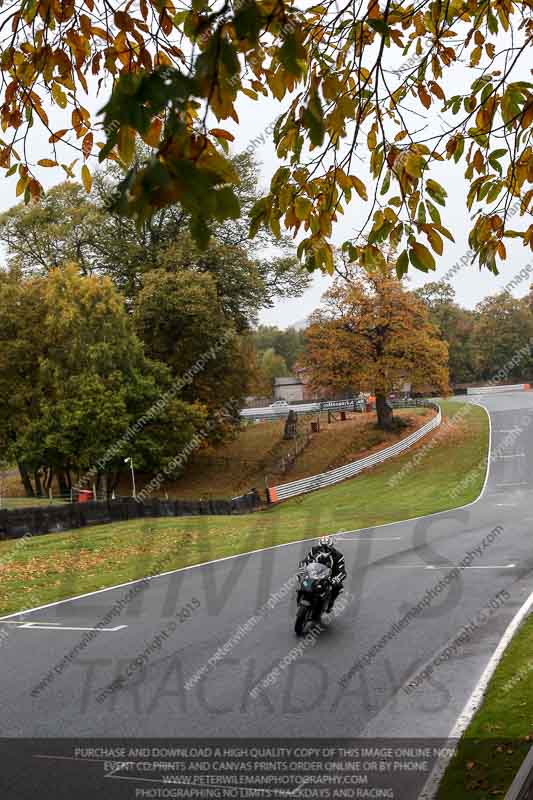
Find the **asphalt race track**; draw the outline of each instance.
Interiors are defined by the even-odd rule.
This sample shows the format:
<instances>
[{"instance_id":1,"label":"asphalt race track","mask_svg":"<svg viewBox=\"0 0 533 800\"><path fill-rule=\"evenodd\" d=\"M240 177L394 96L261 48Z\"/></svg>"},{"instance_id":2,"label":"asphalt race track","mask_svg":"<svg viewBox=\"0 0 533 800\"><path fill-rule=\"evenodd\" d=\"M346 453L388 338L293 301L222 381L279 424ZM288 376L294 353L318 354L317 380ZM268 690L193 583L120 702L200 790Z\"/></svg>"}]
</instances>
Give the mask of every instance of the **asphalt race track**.
<instances>
[{"instance_id":1,"label":"asphalt race track","mask_svg":"<svg viewBox=\"0 0 533 800\"><path fill-rule=\"evenodd\" d=\"M310 542L292 544L165 575L138 586L134 595L129 585L5 619L0 624L2 770L0 782L3 798L124 798L186 795L152 792L164 786L163 768L144 773L122 764L104 767L105 755L76 752L86 738L128 741L225 739L245 744L269 738L276 746L311 739L340 740L445 742L509 622L533 590L533 393L516 392L478 399L490 412L492 430L491 469L483 496L469 507L404 523L338 534L337 546L344 551L349 574L341 610L317 635L299 641L293 634L294 594L289 584L299 560L309 549ZM390 794L345 794L354 797L416 797L428 775L407 767L387 776ZM294 789L236 793L233 797L306 797L311 767L302 761L295 769L303 779ZM308 521L311 533L324 533L316 516ZM102 620L106 621L103 631L90 631ZM204 788L197 797L212 796Z\"/></svg>"}]
</instances>

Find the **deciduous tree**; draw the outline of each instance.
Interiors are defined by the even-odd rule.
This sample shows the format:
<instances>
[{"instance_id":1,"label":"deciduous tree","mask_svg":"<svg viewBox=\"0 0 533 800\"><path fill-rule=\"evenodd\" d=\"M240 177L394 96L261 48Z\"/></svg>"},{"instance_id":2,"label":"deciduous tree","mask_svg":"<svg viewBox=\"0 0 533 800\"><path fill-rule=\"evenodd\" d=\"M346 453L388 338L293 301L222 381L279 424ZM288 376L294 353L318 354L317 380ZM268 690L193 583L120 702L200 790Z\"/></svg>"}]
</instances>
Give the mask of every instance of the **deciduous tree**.
<instances>
[{"instance_id":1,"label":"deciduous tree","mask_svg":"<svg viewBox=\"0 0 533 800\"><path fill-rule=\"evenodd\" d=\"M476 318L475 312L460 307L455 301L455 292L450 284L444 281L429 282L414 292L427 306L431 320L438 329L448 345L450 383L454 384L470 382L477 379L477 367L474 349Z\"/></svg>"},{"instance_id":2,"label":"deciduous tree","mask_svg":"<svg viewBox=\"0 0 533 800\"><path fill-rule=\"evenodd\" d=\"M533 316L525 299L516 299L506 292L494 296L486 298L476 306L476 323L473 339L473 344L477 373L481 380L498 380L503 383L521 380L533 372Z\"/></svg>"},{"instance_id":3,"label":"deciduous tree","mask_svg":"<svg viewBox=\"0 0 533 800\"><path fill-rule=\"evenodd\" d=\"M174 457L205 424L212 411L205 403L187 401L176 391L154 414L147 417L132 440L124 437L130 425L137 423L172 385L172 377L167 365L146 358L141 341L136 335L122 298L108 278L82 277L74 265L51 271L48 275L23 279L10 273L0 273L0 392L3 404L0 426L0 446L19 467L27 493L43 493L56 478L64 490L96 465L93 475L96 482L105 477L116 479L133 445L137 467L146 470L158 470Z\"/></svg>"},{"instance_id":4,"label":"deciduous tree","mask_svg":"<svg viewBox=\"0 0 533 800\"><path fill-rule=\"evenodd\" d=\"M271 348L279 355L283 357L289 370L292 370L299 357L303 351L304 345L304 336L303 332L291 327L285 330L281 330L275 326L260 325L254 333L253 336L257 349L261 353Z\"/></svg>"},{"instance_id":5,"label":"deciduous tree","mask_svg":"<svg viewBox=\"0 0 533 800\"><path fill-rule=\"evenodd\" d=\"M216 409L242 399L247 391L249 379L242 341L230 316L225 314L223 304L218 296L216 282L212 275L184 269L174 272L158 269L146 274L143 287L137 297L133 316L137 333L144 343L148 357L167 364L175 380L191 372L191 379L183 388L182 395L188 402L201 404L210 409ZM221 427L211 429L212 437L226 430L225 419L220 419Z\"/></svg>"},{"instance_id":6,"label":"deciduous tree","mask_svg":"<svg viewBox=\"0 0 533 800\"><path fill-rule=\"evenodd\" d=\"M331 290L325 294L323 306L312 315L310 327L306 330L307 346L305 362L314 387L344 391L349 386L355 391L375 391L378 426L388 430L394 427L393 412L387 400L387 395L405 381L415 384L432 384L442 392L448 391L447 346L430 320L426 307L412 292L406 291L393 272L393 264L385 272L352 270L347 277L336 281Z\"/></svg>"},{"instance_id":7,"label":"deciduous tree","mask_svg":"<svg viewBox=\"0 0 533 800\"><path fill-rule=\"evenodd\" d=\"M301 269L292 245L287 239L277 243L272 234L264 232L251 248L247 236L250 209L259 196L257 164L249 154L242 154L232 159L240 179L238 194L242 201L242 218L217 226L208 247L200 249L192 240L188 230L188 215L180 204L162 209L138 226L133 220L111 210L115 183L124 172L115 164L97 173L90 197L79 184L67 182L54 187L37 203L17 205L0 216L0 240L6 246L9 263L19 265L26 274L43 273L69 260L75 261L85 274L108 275L132 303L143 284L145 273L160 267L174 271L182 269L211 274L216 282L217 292L227 314L241 331L255 323L260 309L272 306L281 297L298 297L309 284L310 275ZM138 158L142 157L144 150L139 149Z\"/></svg>"}]
</instances>

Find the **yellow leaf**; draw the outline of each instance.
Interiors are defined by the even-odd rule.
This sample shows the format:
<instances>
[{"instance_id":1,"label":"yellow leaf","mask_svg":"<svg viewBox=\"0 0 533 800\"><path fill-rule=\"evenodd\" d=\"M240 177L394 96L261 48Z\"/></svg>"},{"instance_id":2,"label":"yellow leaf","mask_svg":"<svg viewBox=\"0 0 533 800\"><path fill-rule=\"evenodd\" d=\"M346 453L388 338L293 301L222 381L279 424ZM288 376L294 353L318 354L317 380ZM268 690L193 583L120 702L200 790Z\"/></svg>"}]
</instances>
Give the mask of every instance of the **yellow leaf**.
<instances>
[{"instance_id":1,"label":"yellow leaf","mask_svg":"<svg viewBox=\"0 0 533 800\"><path fill-rule=\"evenodd\" d=\"M91 192L92 184L92 177L87 165L83 165L81 172L81 176L83 185L87 193Z\"/></svg>"},{"instance_id":2,"label":"yellow leaf","mask_svg":"<svg viewBox=\"0 0 533 800\"><path fill-rule=\"evenodd\" d=\"M524 111L522 115L521 122L521 126L524 130L529 127L533 121L533 103L531 103Z\"/></svg>"},{"instance_id":3,"label":"yellow leaf","mask_svg":"<svg viewBox=\"0 0 533 800\"><path fill-rule=\"evenodd\" d=\"M434 229L428 225L429 226L423 226L423 229L427 236L431 246L434 251L441 255L443 254L443 242L440 236L436 233Z\"/></svg>"},{"instance_id":4,"label":"yellow leaf","mask_svg":"<svg viewBox=\"0 0 533 800\"><path fill-rule=\"evenodd\" d=\"M121 157L125 164L130 164L134 156L135 150L135 131L128 126L122 125L117 136L118 150Z\"/></svg>"},{"instance_id":5,"label":"yellow leaf","mask_svg":"<svg viewBox=\"0 0 533 800\"><path fill-rule=\"evenodd\" d=\"M361 198L366 201L368 198L366 188L362 180L353 175L349 176L353 186Z\"/></svg>"},{"instance_id":6,"label":"yellow leaf","mask_svg":"<svg viewBox=\"0 0 533 800\"><path fill-rule=\"evenodd\" d=\"M67 97L58 84L54 83L52 86L51 93L53 98L58 105L63 109L67 107Z\"/></svg>"},{"instance_id":7,"label":"yellow leaf","mask_svg":"<svg viewBox=\"0 0 533 800\"><path fill-rule=\"evenodd\" d=\"M254 100L257 100L258 98L257 92L256 92L251 89L242 86L241 91L249 97Z\"/></svg>"},{"instance_id":8,"label":"yellow leaf","mask_svg":"<svg viewBox=\"0 0 533 800\"><path fill-rule=\"evenodd\" d=\"M20 177L17 183L16 190L16 196L20 196L25 190L28 180L27 176L23 176L21 177Z\"/></svg>"},{"instance_id":9,"label":"yellow leaf","mask_svg":"<svg viewBox=\"0 0 533 800\"><path fill-rule=\"evenodd\" d=\"M471 55L470 64L471 68L472 66L476 66L479 64L481 57L482 53L482 49L479 45L473 49Z\"/></svg>"},{"instance_id":10,"label":"yellow leaf","mask_svg":"<svg viewBox=\"0 0 533 800\"><path fill-rule=\"evenodd\" d=\"M44 158L46 159L41 159L36 163L40 166L45 167L53 167L58 166L57 162L51 159L50 159Z\"/></svg>"},{"instance_id":11,"label":"yellow leaf","mask_svg":"<svg viewBox=\"0 0 533 800\"><path fill-rule=\"evenodd\" d=\"M436 266L434 257L431 253L425 246L418 242L415 242L412 247L412 250L416 256L419 262L427 269L434 270Z\"/></svg>"}]
</instances>

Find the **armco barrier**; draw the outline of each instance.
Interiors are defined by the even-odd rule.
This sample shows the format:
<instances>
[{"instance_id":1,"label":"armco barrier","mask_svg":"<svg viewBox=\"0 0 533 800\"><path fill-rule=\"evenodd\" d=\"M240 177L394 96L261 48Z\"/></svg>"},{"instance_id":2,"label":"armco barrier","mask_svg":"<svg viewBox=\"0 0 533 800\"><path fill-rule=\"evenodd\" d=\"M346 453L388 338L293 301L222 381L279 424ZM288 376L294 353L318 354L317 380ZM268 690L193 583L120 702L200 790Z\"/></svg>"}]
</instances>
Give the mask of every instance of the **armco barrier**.
<instances>
[{"instance_id":1,"label":"armco barrier","mask_svg":"<svg viewBox=\"0 0 533 800\"><path fill-rule=\"evenodd\" d=\"M318 401L309 403L297 404L288 404L285 406L274 407L270 406L258 408L246 408L241 410L240 415L242 419L275 419L279 417L286 417L290 409L298 414L302 414L327 410L361 410L359 400L351 399L332 401Z\"/></svg>"},{"instance_id":2,"label":"armco barrier","mask_svg":"<svg viewBox=\"0 0 533 800\"><path fill-rule=\"evenodd\" d=\"M24 508L0 510L0 539L14 539L29 536L60 532L92 525L103 524L141 518L210 515L225 515L250 512L260 506L260 499L257 492L251 492L231 500L206 500L190 501L150 499L141 503L132 498L97 502L90 502L60 506L35 506Z\"/></svg>"},{"instance_id":3,"label":"armco barrier","mask_svg":"<svg viewBox=\"0 0 533 800\"><path fill-rule=\"evenodd\" d=\"M525 384L505 385L475 387L467 387L467 395L484 394L490 394L507 392L512 391L527 391L531 389L530 384L524 383Z\"/></svg>"},{"instance_id":4,"label":"armco barrier","mask_svg":"<svg viewBox=\"0 0 533 800\"><path fill-rule=\"evenodd\" d=\"M412 407L419 406L436 408L438 413L427 423L412 434L392 446L379 451L367 457L321 474L269 488L269 499L271 503L284 500L288 498L323 488L352 477L363 470L371 467L403 452L413 445L433 430L440 426L442 419L441 407L437 403L430 401L414 401L398 404L392 404L396 407Z\"/></svg>"}]
</instances>

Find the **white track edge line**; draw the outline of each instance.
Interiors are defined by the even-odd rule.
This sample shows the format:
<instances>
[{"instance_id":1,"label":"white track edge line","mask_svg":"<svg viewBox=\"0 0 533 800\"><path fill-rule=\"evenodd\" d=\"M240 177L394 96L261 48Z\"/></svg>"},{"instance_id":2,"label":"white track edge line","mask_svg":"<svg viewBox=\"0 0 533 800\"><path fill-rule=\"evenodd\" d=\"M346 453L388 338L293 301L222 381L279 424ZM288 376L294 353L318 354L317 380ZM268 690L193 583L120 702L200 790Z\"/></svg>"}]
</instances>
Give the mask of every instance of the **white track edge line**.
<instances>
[{"instance_id":1,"label":"white track edge line","mask_svg":"<svg viewBox=\"0 0 533 800\"><path fill-rule=\"evenodd\" d=\"M460 739L465 732L475 714L481 705L489 683L509 644L517 631L533 607L533 591L517 612L507 627L466 704L461 712L448 736L448 739ZM433 800L443 776L457 748L459 742L451 746L452 751L436 764L432 772L428 778L417 800Z\"/></svg>"},{"instance_id":2,"label":"white track edge line","mask_svg":"<svg viewBox=\"0 0 533 800\"><path fill-rule=\"evenodd\" d=\"M93 596L106 592L177 573L187 570L205 567L211 564L224 562L231 559L238 558L288 546L300 544L316 537L310 537L303 539L271 546L204 562L148 576L57 601L1 616L0 620L8 619L63 604ZM477 405L486 412L489 423L489 439L488 446L487 467L484 484L478 497L473 501L462 506L428 514L373 526L369 526L351 531L338 531L335 533L354 533L382 528L392 525L402 524L462 510L474 505L483 497L488 482L490 470L492 441L492 425L489 411L486 407L479 403L470 402L470 405Z\"/></svg>"}]
</instances>

